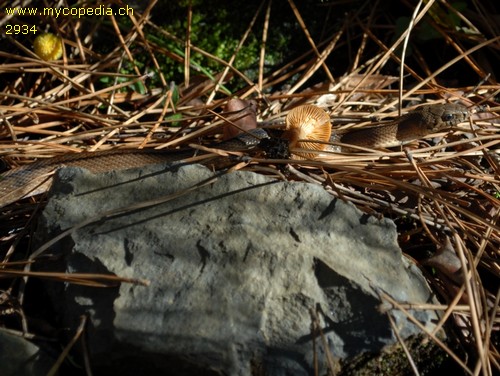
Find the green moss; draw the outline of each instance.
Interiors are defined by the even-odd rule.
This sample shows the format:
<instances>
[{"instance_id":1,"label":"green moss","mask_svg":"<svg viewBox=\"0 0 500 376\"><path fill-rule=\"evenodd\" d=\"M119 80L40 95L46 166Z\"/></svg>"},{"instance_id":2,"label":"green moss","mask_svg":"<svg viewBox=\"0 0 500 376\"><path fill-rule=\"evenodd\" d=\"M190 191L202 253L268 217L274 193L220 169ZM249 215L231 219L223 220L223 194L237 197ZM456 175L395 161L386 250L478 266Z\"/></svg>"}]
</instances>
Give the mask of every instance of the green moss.
<instances>
[{"instance_id":1,"label":"green moss","mask_svg":"<svg viewBox=\"0 0 500 376\"><path fill-rule=\"evenodd\" d=\"M363 354L355 358L344 362L340 376L366 376L389 375L393 376L400 375L414 375L405 352L399 344L386 347L380 354ZM434 371L441 369L443 365L448 359L448 355L432 341L428 340L423 340L421 336L416 336L406 340L405 344L409 350L413 360L416 365L420 375L427 375Z\"/></svg>"}]
</instances>

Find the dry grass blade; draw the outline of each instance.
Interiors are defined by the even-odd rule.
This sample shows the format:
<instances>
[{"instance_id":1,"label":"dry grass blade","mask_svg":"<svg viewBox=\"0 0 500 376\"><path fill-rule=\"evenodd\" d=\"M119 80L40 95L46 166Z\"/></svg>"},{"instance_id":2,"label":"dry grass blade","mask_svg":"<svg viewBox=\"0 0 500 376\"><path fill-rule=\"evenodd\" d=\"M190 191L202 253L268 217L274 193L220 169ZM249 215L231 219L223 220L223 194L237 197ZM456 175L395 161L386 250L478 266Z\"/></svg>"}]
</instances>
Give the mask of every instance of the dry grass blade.
<instances>
[{"instance_id":1,"label":"dry grass blade","mask_svg":"<svg viewBox=\"0 0 500 376\"><path fill-rule=\"evenodd\" d=\"M389 315L388 316L389 320L392 328L396 336L398 341L403 349L404 352L410 364L411 368L415 375L419 376L420 374L416 365L413 359L409 350L400 334L395 322L393 318Z\"/></svg>"},{"instance_id":2,"label":"dry grass blade","mask_svg":"<svg viewBox=\"0 0 500 376\"><path fill-rule=\"evenodd\" d=\"M269 24L271 12L271 8L272 0L269 0L266 10L264 25L262 35L261 49L260 50L259 67L258 84L259 92L262 93L263 91L264 69L265 60L266 48L266 41L268 36Z\"/></svg>"},{"instance_id":3,"label":"dry grass blade","mask_svg":"<svg viewBox=\"0 0 500 376\"><path fill-rule=\"evenodd\" d=\"M188 6L187 20L186 39L185 45L184 68L184 83L185 87L189 87L190 80L191 48L191 41L192 19L192 4L191 0L190 0Z\"/></svg>"},{"instance_id":4,"label":"dry grass blade","mask_svg":"<svg viewBox=\"0 0 500 376\"><path fill-rule=\"evenodd\" d=\"M80 324L75 332L75 334L71 340L64 349L61 353L56 362L52 367L47 374L47 376L54 376L58 374L59 369L68 355L70 351L84 332L88 319L87 316L82 316Z\"/></svg>"},{"instance_id":5,"label":"dry grass blade","mask_svg":"<svg viewBox=\"0 0 500 376\"><path fill-rule=\"evenodd\" d=\"M324 61L325 59L321 57L321 55L317 48L317 47L309 32L305 23L302 17L293 0L287 0L294 13L300 26L304 33L314 52L317 58L321 63L321 66L324 70L330 82L334 84L335 80L330 70Z\"/></svg>"},{"instance_id":6,"label":"dry grass blade","mask_svg":"<svg viewBox=\"0 0 500 376\"><path fill-rule=\"evenodd\" d=\"M310 308L311 321L313 335L316 336L319 332L319 337L321 338L321 342L323 347L323 351L325 352L329 371L334 376L338 371L339 366L335 359L333 354L330 352L327 339L321 327L321 322L318 316L318 313L323 314L322 310L318 308L316 309Z\"/></svg>"},{"instance_id":7,"label":"dry grass blade","mask_svg":"<svg viewBox=\"0 0 500 376\"><path fill-rule=\"evenodd\" d=\"M409 312L401 305L389 296L381 292L382 301L386 301L397 309L404 313L410 321L419 327L422 331L422 333L426 333L432 340L452 357L462 368L467 374L472 375L472 371L468 368L466 364L457 357L451 349L436 336L432 333L427 332L426 328L422 326L422 324Z\"/></svg>"},{"instance_id":8,"label":"dry grass blade","mask_svg":"<svg viewBox=\"0 0 500 376\"><path fill-rule=\"evenodd\" d=\"M216 93L220 86L221 82L225 79L231 68L233 68L233 64L236 58L238 53L243 45L247 39L255 23L258 16L259 15L266 0L262 0L261 4L256 11L247 29L238 44L233 54L229 60L226 67L222 73L216 84L214 89L208 98L205 104L210 104L214 98Z\"/></svg>"}]
</instances>

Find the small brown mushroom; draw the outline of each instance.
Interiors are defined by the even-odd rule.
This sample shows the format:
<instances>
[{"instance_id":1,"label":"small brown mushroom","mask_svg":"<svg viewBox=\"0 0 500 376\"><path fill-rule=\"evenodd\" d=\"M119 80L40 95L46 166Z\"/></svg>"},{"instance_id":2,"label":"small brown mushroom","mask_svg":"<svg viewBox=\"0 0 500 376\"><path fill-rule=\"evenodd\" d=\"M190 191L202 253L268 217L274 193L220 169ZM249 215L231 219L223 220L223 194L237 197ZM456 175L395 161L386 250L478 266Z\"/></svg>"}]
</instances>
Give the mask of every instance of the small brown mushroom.
<instances>
[{"instance_id":1,"label":"small brown mushroom","mask_svg":"<svg viewBox=\"0 0 500 376\"><path fill-rule=\"evenodd\" d=\"M233 138L244 131L248 131L257 127L256 112L256 102L234 98L229 100L225 108L225 111L233 114L228 117L233 123L226 123L223 129L223 139L226 140Z\"/></svg>"},{"instance_id":2,"label":"small brown mushroom","mask_svg":"<svg viewBox=\"0 0 500 376\"><path fill-rule=\"evenodd\" d=\"M295 152L292 150L295 148L316 150L319 151L324 150L328 145L316 142L314 141L325 142L330 142L331 128L330 117L325 111L318 107L313 105L302 105L291 110L286 117L286 130L284 137L288 139L290 143L289 145L291 152L300 157L310 159L317 157L318 153L307 153L299 151Z\"/></svg>"}]
</instances>

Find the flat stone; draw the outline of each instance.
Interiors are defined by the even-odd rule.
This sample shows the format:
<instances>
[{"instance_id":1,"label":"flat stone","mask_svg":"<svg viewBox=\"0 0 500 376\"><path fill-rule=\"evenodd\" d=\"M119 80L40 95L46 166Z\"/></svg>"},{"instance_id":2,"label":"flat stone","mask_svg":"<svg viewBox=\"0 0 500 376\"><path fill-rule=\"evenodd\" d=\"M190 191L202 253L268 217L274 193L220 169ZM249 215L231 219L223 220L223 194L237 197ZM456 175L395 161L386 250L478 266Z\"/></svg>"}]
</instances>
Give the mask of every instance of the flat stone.
<instances>
[{"instance_id":1,"label":"flat stone","mask_svg":"<svg viewBox=\"0 0 500 376\"><path fill-rule=\"evenodd\" d=\"M38 376L47 375L53 364L57 360L46 353L46 352L34 343L20 336L15 335L7 331L0 329L0 358L1 370L0 374L3 376Z\"/></svg>"},{"instance_id":2,"label":"flat stone","mask_svg":"<svg viewBox=\"0 0 500 376\"><path fill-rule=\"evenodd\" d=\"M381 291L399 302L424 303L432 301L430 291L419 270L404 258L398 246L396 228L392 221L363 214L353 205L334 198L320 186L306 183L281 181L250 172L216 174L200 165L167 164L97 175L75 168L60 169L51 192L51 198L42 215L37 236L41 243L76 225L74 231L51 247L50 252L61 256L57 264L49 264L49 268L68 272L112 274L151 281L148 287L123 283L115 288L100 289L61 283L47 284L55 308L62 318L62 325L76 326L82 313L89 312L91 323L89 342L95 364L119 367L130 374L136 369L164 372L175 367L180 375L198 371L250 376L257 369L268 375L305 375L314 373L314 340L320 373L325 373L328 366L321 338L311 332L311 310L316 312L331 355L337 361L368 352L378 352L397 341L387 315L391 314L402 337L407 338L421 332L401 311L381 311ZM411 313L431 331L436 317L430 310Z\"/></svg>"}]
</instances>

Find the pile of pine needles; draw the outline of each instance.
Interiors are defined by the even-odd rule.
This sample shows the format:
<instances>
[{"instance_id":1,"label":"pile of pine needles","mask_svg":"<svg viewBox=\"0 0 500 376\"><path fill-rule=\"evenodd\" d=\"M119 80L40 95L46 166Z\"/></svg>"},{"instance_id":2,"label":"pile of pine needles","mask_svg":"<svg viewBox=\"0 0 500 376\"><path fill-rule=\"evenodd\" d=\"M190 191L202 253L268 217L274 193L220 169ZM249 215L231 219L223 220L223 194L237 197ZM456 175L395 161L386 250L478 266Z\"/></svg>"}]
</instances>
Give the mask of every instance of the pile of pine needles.
<instances>
[{"instance_id":1,"label":"pile of pine needles","mask_svg":"<svg viewBox=\"0 0 500 376\"><path fill-rule=\"evenodd\" d=\"M328 109L333 121L342 120L342 127L350 127L358 121L391 118L418 104L456 102L470 108L472 118L451 130L433 135L433 139L390 150L367 150L355 153L331 153L312 160L296 159L268 159L255 155L232 167L255 171L282 179L308 182L320 185L334 196L353 203L366 213L392 218L398 226L400 244L406 256L422 268L442 305L415 306L386 300L395 309L440 310L443 314L438 327L445 327L452 337L447 345L428 333L467 374L491 375L500 370L499 337L500 315L499 311L500 179L500 136L496 101L500 88L486 65L477 63L477 52L495 58L500 44L497 25L487 12L478 5L466 14L453 9L447 2L407 5L411 22L402 35L388 44L374 31L382 20L377 12L377 2L369 2L346 16L346 22L317 41L312 37L298 7L290 0L291 21L298 24L311 48L280 67L266 67L266 41L274 9L270 0L258 4L232 58L226 61L194 45L190 34L193 7L186 7L186 35L172 35L150 20L157 4L154 0L124 19L115 16L47 19L41 16L25 17L4 14L0 21L3 28L11 24L34 24L62 38L65 49L61 60L43 61L32 50L34 35L6 35L0 48L2 63L0 67L0 156L7 169L66 153L124 148L188 148L193 144L211 144L221 137L225 114L224 107L230 98L253 99L258 105L258 120L266 124L279 123L290 109L304 103L318 104ZM123 280L103 281L102 276L78 276L35 273L21 270L28 257L33 220L43 204L43 196L24 200L0 210L0 251L3 259L0 274L4 280L0 303L0 317L16 317L24 323L22 277L43 277L99 286ZM418 70L405 63L405 53L395 53L396 49L406 52L414 30L423 19L432 24L455 55L439 67L427 63L425 54L413 45L413 56L418 56ZM262 41L257 76L252 78L235 68L240 50L250 33L258 34ZM440 75L455 68L456 63L476 81L475 85L453 88L441 84ZM183 82L171 83L163 72L158 57L168 55L184 72ZM335 77L327 64L338 50L350 51L348 69ZM194 71L194 54L219 64L220 70L213 75ZM182 54L166 50L151 34L185 46ZM452 29L438 15L450 13L459 18L464 26L462 30ZM102 53L95 46L104 42L93 37L105 34L116 43ZM148 62L147 67L136 65L138 53ZM399 67L400 76L389 74L391 67ZM323 9L333 10L336 4L322 3ZM255 20L263 22L264 27L256 31ZM233 93L223 85L235 83ZM125 65L133 68L123 74ZM81 1L78 6L92 6Z\"/></svg>"}]
</instances>

